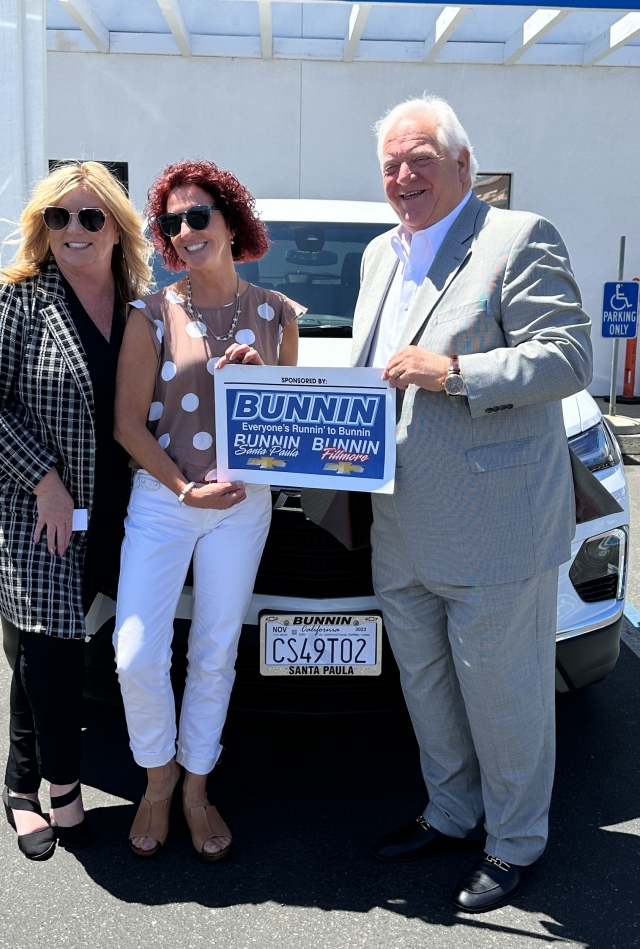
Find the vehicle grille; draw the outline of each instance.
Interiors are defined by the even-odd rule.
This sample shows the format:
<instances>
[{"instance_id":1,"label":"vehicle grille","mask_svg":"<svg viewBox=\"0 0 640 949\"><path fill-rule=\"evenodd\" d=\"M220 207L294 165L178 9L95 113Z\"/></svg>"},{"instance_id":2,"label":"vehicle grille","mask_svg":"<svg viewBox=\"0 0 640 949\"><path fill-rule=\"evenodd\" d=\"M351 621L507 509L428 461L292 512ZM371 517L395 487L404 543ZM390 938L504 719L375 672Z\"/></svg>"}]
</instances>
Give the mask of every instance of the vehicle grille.
<instances>
[{"instance_id":1,"label":"vehicle grille","mask_svg":"<svg viewBox=\"0 0 640 949\"><path fill-rule=\"evenodd\" d=\"M583 601L589 603L602 601L616 598L618 582L618 573L613 573L606 576L593 579L575 585L576 592Z\"/></svg>"},{"instance_id":2,"label":"vehicle grille","mask_svg":"<svg viewBox=\"0 0 640 949\"><path fill-rule=\"evenodd\" d=\"M353 551L348 550L331 535L306 518L300 510L274 510L271 526L253 592L294 597L325 598L368 596L373 594L371 575L371 551L369 547Z\"/></svg>"}]
</instances>

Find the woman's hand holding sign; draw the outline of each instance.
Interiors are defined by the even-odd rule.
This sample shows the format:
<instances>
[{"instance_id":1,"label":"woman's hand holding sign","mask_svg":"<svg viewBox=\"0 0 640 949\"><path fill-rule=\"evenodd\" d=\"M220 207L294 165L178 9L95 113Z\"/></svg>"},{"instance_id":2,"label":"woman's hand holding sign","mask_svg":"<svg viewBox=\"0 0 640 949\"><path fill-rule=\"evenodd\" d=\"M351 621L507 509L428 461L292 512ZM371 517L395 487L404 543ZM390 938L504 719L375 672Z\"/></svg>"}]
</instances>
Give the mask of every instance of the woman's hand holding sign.
<instances>
[{"instance_id":1,"label":"woman's hand holding sign","mask_svg":"<svg viewBox=\"0 0 640 949\"><path fill-rule=\"evenodd\" d=\"M382 375L384 381L388 380L391 386L395 388L405 389L412 384L433 392L443 391L443 384L449 370L449 357L423 350L416 346L407 346L394 355L389 361Z\"/></svg>"},{"instance_id":2,"label":"woman's hand holding sign","mask_svg":"<svg viewBox=\"0 0 640 949\"><path fill-rule=\"evenodd\" d=\"M213 482L192 488L186 495L184 501L185 506L207 509L222 510L229 509L246 498L246 490L243 482L236 481L232 482Z\"/></svg>"},{"instance_id":3,"label":"woman's hand holding sign","mask_svg":"<svg viewBox=\"0 0 640 949\"><path fill-rule=\"evenodd\" d=\"M220 369L229 364L264 365L264 362L256 350L246 344L242 344L234 343L226 350L224 355L219 359L216 365L216 369Z\"/></svg>"}]
</instances>

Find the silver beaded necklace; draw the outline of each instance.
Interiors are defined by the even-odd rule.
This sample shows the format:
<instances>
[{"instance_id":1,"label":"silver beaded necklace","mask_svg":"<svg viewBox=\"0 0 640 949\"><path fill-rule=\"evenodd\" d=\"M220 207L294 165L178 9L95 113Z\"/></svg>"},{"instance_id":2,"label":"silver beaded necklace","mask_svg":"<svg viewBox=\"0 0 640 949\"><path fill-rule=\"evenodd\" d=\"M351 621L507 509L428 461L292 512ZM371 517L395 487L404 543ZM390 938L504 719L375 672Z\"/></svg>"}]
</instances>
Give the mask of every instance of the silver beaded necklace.
<instances>
[{"instance_id":1,"label":"silver beaded necklace","mask_svg":"<svg viewBox=\"0 0 640 949\"><path fill-rule=\"evenodd\" d=\"M189 274L186 279L187 285L187 308L189 316L192 322L198 322L202 323L207 331L204 335L208 338L212 338L218 341L225 341L232 338L241 313L239 286L241 281L237 273L237 282L235 298L235 313L229 330L226 335L219 336L212 332L209 336L209 328L200 312L193 301L192 296L192 289ZM224 305L230 307L233 303Z\"/></svg>"}]
</instances>

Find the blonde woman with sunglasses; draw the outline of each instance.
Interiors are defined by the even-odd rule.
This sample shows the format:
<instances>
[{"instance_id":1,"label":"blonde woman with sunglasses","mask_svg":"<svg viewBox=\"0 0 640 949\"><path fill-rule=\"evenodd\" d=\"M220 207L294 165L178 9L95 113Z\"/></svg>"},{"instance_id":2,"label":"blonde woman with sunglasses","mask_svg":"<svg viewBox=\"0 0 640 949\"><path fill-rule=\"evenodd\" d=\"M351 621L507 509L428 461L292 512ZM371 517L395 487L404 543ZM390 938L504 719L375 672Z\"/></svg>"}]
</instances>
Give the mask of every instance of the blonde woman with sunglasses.
<instances>
[{"instance_id":1,"label":"blonde woman with sunglasses","mask_svg":"<svg viewBox=\"0 0 640 949\"><path fill-rule=\"evenodd\" d=\"M142 223L119 183L102 164L89 161L61 165L38 184L21 218L19 247L14 262L3 269L0 293L0 608L5 640L15 648L15 664L11 689L10 746L3 797L7 819L16 831L21 852L32 861L51 858L57 842L73 851L91 842L80 789L81 726L80 714L84 671L85 616L97 592L115 593L120 545L130 485L127 453L113 440L113 408L116 369L127 303L147 290L150 246L142 235ZM43 815L38 796L42 777L50 782L51 812Z\"/></svg>"}]
</instances>

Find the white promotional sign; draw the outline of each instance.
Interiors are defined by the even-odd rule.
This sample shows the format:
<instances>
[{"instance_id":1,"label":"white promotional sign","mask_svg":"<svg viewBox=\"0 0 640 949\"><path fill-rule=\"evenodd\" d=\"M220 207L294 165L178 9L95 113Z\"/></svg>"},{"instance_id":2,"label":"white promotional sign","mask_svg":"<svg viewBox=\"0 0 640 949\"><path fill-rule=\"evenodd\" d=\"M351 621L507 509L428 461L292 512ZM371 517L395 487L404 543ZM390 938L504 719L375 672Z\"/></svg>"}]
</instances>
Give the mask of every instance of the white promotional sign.
<instances>
[{"instance_id":1,"label":"white promotional sign","mask_svg":"<svg viewBox=\"0 0 640 949\"><path fill-rule=\"evenodd\" d=\"M313 368L254 366L227 366L215 373L216 435L218 480L237 480L274 485L388 493L393 492L395 465L396 394L389 384L381 380L379 368Z\"/></svg>"}]
</instances>

